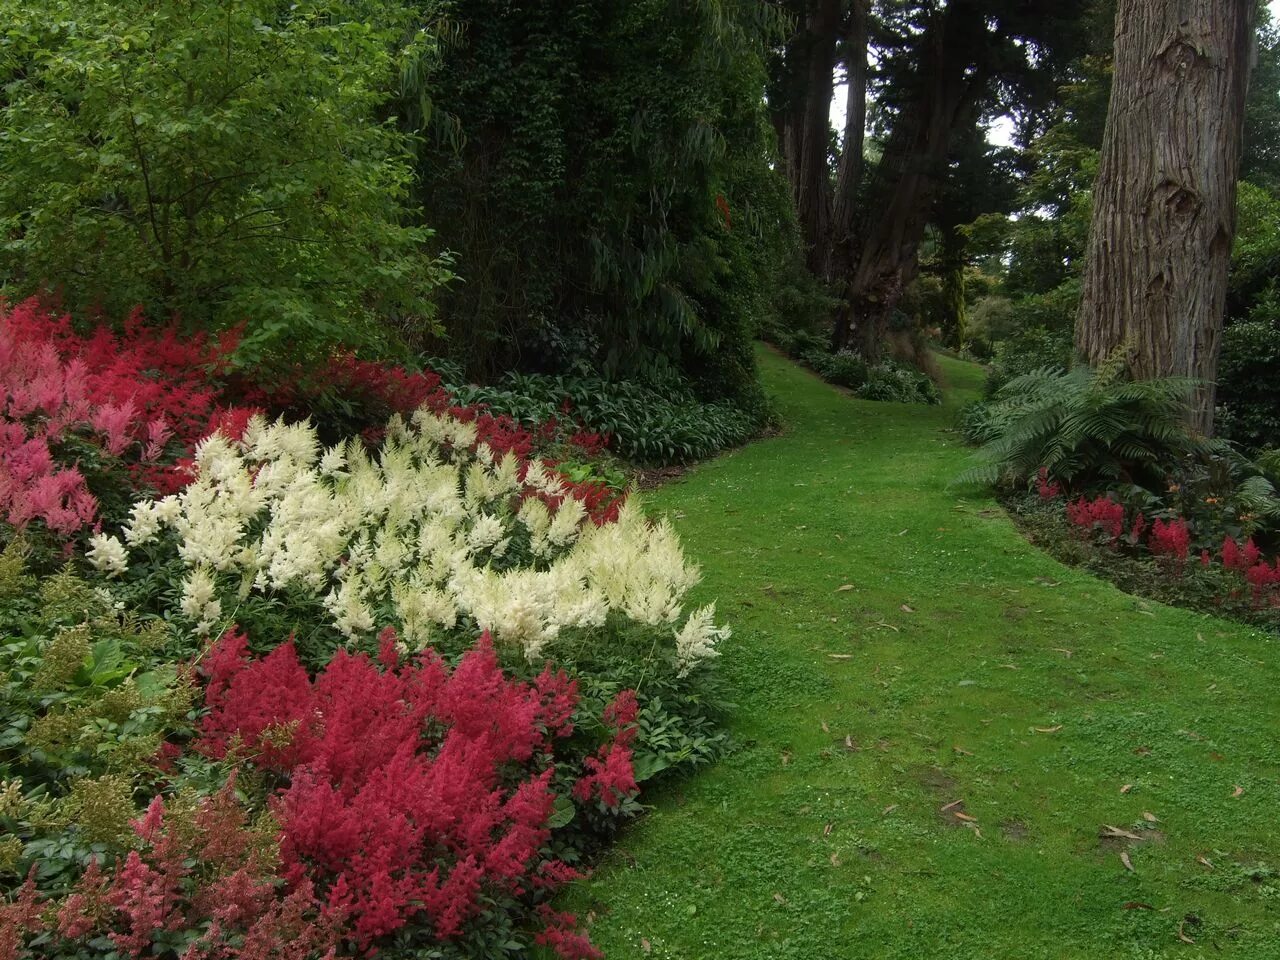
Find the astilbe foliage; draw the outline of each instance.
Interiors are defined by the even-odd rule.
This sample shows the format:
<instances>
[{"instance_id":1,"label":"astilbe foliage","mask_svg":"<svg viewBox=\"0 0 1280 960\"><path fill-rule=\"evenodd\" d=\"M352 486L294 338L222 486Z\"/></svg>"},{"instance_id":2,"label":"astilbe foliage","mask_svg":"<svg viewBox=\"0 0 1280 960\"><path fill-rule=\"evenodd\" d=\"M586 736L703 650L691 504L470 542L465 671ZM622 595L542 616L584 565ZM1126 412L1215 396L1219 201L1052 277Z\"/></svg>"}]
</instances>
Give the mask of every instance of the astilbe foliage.
<instances>
[{"instance_id":1,"label":"astilbe foliage","mask_svg":"<svg viewBox=\"0 0 1280 960\"><path fill-rule=\"evenodd\" d=\"M459 937L487 900L506 901L546 893L575 874L545 852L555 795L551 790L556 742L572 733L578 691L567 677L548 668L529 685L504 676L487 635L451 670L431 651L402 660L394 633L386 630L378 660L342 651L312 680L287 642L259 661L249 659L244 634L227 633L206 661L208 715L197 747L214 758L234 751L279 777L281 788L272 807L281 829L281 856L291 883L313 882L333 915L343 916L349 935L362 949L410 924L422 928L437 942ZM626 728L634 717L634 697L610 720L618 734L588 779L614 799L635 789Z\"/></svg>"},{"instance_id":2,"label":"astilbe foliage","mask_svg":"<svg viewBox=\"0 0 1280 960\"><path fill-rule=\"evenodd\" d=\"M342 920L340 912L324 907L306 877L288 887L276 870L272 837L250 825L235 795L234 777L222 789L186 808L155 797L143 817L134 822L139 845L108 869L94 859L67 896L56 902L42 902L30 879L13 903L0 908L0 959L9 960L27 955L20 946L24 938L42 930L47 940L72 945L110 943L115 957L132 958L161 955L180 942L182 960L311 960L334 957Z\"/></svg>"}]
</instances>

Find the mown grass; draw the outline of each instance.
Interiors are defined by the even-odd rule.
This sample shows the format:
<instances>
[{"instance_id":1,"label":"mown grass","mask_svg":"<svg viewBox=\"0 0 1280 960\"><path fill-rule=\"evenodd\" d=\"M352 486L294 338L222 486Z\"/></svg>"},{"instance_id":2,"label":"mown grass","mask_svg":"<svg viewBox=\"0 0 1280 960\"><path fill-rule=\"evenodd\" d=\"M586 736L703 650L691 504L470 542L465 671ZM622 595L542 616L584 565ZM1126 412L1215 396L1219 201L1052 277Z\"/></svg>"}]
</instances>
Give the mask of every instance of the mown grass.
<instances>
[{"instance_id":1,"label":"mown grass","mask_svg":"<svg viewBox=\"0 0 1280 960\"><path fill-rule=\"evenodd\" d=\"M1137 599L1033 550L984 494L948 488L969 455L951 427L957 406L979 388L977 368L943 359L951 387L942 409L854 401L767 352L760 362L789 426L784 434L729 454L648 497L651 508L671 514L689 552L705 567L701 598L719 598L721 615L736 628L721 662L736 706L731 725L740 749L714 768L667 790L567 904L590 917L592 937L610 958L851 958L951 960L1196 957L1280 958L1280 770L1277 639L1235 625ZM1104 837L1108 825L1138 838Z\"/></svg>"}]
</instances>

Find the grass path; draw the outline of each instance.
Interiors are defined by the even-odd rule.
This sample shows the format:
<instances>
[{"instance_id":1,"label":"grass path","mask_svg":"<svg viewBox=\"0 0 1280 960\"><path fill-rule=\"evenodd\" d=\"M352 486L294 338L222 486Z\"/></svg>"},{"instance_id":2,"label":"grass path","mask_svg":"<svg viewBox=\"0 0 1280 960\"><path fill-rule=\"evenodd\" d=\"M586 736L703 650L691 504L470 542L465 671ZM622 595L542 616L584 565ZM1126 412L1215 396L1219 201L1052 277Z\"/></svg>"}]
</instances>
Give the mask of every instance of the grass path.
<instances>
[{"instance_id":1,"label":"grass path","mask_svg":"<svg viewBox=\"0 0 1280 960\"><path fill-rule=\"evenodd\" d=\"M761 354L764 381L780 402L789 431L708 464L649 497L650 507L669 513L705 575L699 598L720 598L720 614L736 628L721 660L736 707L732 728L741 749L714 768L665 791L652 814L624 835L611 857L571 898L609 959L862 958L916 960L1221 957L1280 960L1280 727L1278 642L1244 628L1135 599L1032 550L990 501L946 487L968 458L951 426L956 407L979 387L977 368L944 360L952 388L942 409L852 401L773 354ZM1141 839L1101 837L1107 824Z\"/></svg>"}]
</instances>

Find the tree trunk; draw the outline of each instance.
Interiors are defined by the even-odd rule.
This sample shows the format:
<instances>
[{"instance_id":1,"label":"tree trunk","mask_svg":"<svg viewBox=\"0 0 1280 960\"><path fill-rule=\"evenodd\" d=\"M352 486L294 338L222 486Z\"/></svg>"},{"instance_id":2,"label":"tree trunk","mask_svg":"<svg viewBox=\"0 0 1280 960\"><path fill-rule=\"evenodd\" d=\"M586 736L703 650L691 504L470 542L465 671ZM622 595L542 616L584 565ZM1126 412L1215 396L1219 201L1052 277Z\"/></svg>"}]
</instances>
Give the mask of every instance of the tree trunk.
<instances>
[{"instance_id":1,"label":"tree trunk","mask_svg":"<svg viewBox=\"0 0 1280 960\"><path fill-rule=\"evenodd\" d=\"M840 0L815 0L806 22L806 65L802 125L794 150L796 203L807 249L807 262L810 270L819 275L824 271L831 210L831 192L829 163L830 133L830 111L833 92L833 70L840 15Z\"/></svg>"},{"instance_id":2,"label":"tree trunk","mask_svg":"<svg viewBox=\"0 0 1280 960\"><path fill-rule=\"evenodd\" d=\"M870 0L851 0L843 47L847 86L846 114L833 208L826 251L825 277L832 280L839 264L848 262L854 242L857 198L863 175L867 96Z\"/></svg>"},{"instance_id":3,"label":"tree trunk","mask_svg":"<svg viewBox=\"0 0 1280 960\"><path fill-rule=\"evenodd\" d=\"M946 173L947 152L954 132L961 121L968 119L976 97L988 80L985 63L974 69L974 59L987 41L985 19L971 1L953 0L938 17L925 43L919 90L911 104L898 119L876 172L878 184L876 217L865 229L856 259L846 264L845 299L836 315L832 344L836 351L853 344L868 362L878 362L888 324L903 292L918 272L918 252L929 220L934 196Z\"/></svg>"},{"instance_id":4,"label":"tree trunk","mask_svg":"<svg viewBox=\"0 0 1280 960\"><path fill-rule=\"evenodd\" d=\"M944 344L956 349L962 348L966 337L966 279L965 236L956 225L949 224L940 228L939 272L941 276L943 314L941 320L941 337Z\"/></svg>"},{"instance_id":5,"label":"tree trunk","mask_svg":"<svg viewBox=\"0 0 1280 960\"><path fill-rule=\"evenodd\" d=\"M1235 219L1235 200L1257 0L1119 0L1116 21L1114 80L1095 195L1082 301L1076 324L1076 348L1095 367L1122 349L1128 352L1128 369L1135 378L1194 377L1203 383L1194 399L1190 425L1205 436L1212 432L1216 372Z\"/></svg>"}]
</instances>

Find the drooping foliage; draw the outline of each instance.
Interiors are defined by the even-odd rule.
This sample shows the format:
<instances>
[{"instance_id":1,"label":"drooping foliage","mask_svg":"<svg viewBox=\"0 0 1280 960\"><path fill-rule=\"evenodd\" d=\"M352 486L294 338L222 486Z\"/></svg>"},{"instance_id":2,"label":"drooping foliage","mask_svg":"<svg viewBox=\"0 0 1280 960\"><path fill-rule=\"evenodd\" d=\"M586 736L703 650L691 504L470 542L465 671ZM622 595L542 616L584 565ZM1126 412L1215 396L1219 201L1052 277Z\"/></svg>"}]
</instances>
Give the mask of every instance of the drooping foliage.
<instances>
[{"instance_id":1,"label":"drooping foliage","mask_svg":"<svg viewBox=\"0 0 1280 960\"><path fill-rule=\"evenodd\" d=\"M770 167L772 155L760 97L765 47L776 36L776 22L764 5L739 1L675 4L653 0L606 4L452 0L444 8L460 35L429 82L461 134L461 143L437 139L422 150L422 199L465 281L449 289L443 314L451 351L478 375L516 367L559 373L595 371L659 381L686 373L705 396L744 397L752 392L754 372L747 339L795 282L782 279L797 250L785 189Z\"/></svg>"}]
</instances>

